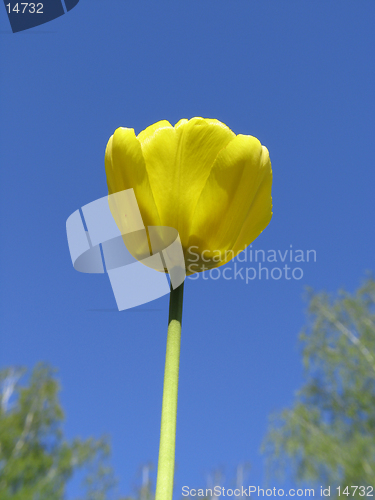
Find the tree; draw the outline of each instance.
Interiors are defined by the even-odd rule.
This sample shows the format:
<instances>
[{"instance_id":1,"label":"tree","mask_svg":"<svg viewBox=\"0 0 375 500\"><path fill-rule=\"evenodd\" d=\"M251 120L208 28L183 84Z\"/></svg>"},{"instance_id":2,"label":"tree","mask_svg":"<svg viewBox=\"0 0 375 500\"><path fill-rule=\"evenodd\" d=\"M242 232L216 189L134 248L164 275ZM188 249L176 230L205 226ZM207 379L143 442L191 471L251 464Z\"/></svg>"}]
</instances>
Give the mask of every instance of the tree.
<instances>
[{"instance_id":1,"label":"tree","mask_svg":"<svg viewBox=\"0 0 375 500\"><path fill-rule=\"evenodd\" d=\"M303 348L303 359L307 382L297 394L293 407L273 416L263 449L268 456L269 472L285 473L286 467L291 466L295 481L345 487L349 485L349 491L352 496L351 485L374 486L375 470L375 281L369 278L353 296L341 291L335 300L323 293L314 295L310 291L310 304L309 308L310 324L300 335ZM359 496L359 489L354 496Z\"/></svg>"},{"instance_id":2,"label":"tree","mask_svg":"<svg viewBox=\"0 0 375 500\"><path fill-rule=\"evenodd\" d=\"M91 438L86 440L76 439L70 442L65 439L62 432L63 412L58 400L58 383L54 377L54 371L48 365L38 364L33 371L27 386L21 386L20 381L26 371L10 368L0 371L1 398L0 417L0 500L63 500L67 483L77 469L85 469L86 500L106 500L114 483L113 473L107 462L109 447L107 440L103 438L98 440Z\"/></svg>"}]
</instances>

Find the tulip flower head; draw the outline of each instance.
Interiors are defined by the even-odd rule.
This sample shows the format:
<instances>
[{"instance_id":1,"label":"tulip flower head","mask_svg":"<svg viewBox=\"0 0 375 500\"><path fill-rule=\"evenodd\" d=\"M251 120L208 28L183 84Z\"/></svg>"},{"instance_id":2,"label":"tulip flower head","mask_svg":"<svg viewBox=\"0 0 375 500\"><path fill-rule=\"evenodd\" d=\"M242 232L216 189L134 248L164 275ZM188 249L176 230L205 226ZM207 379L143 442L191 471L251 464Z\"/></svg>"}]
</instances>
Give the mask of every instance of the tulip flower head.
<instances>
[{"instance_id":1,"label":"tulip flower head","mask_svg":"<svg viewBox=\"0 0 375 500\"><path fill-rule=\"evenodd\" d=\"M173 228L178 231L184 254L187 275L221 266L243 251L265 228L272 218L272 171L268 150L255 137L233 133L226 125L215 119L196 118L182 119L174 127L165 119L150 126L136 136L132 128L118 128L109 140L105 155L105 165L109 195L132 188L145 226ZM131 253L139 260L149 256L149 247L142 238L123 239ZM118 225L121 225L121 213L110 207ZM160 246L165 248L168 244L165 236L160 236Z\"/></svg>"}]
</instances>

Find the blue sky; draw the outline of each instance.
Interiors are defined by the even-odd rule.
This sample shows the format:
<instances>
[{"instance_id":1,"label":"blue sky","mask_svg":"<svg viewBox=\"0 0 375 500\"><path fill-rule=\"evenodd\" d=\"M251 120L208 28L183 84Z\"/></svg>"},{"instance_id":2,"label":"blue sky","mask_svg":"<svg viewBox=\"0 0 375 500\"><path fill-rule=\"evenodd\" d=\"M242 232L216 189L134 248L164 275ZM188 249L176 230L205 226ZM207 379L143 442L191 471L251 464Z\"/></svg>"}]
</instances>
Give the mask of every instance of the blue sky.
<instances>
[{"instance_id":1,"label":"blue sky","mask_svg":"<svg viewBox=\"0 0 375 500\"><path fill-rule=\"evenodd\" d=\"M258 451L271 413L289 405L304 380L297 337L305 322L304 286L335 292L340 286L354 292L368 270L374 269L374 167L373 163L374 99L373 33L375 5L372 1L290 2L235 0L177 1L81 0L73 10L48 24L12 35L5 9L0 10L0 42L2 47L1 110L2 323L0 365L33 365L42 359L59 368L68 437L110 434L113 446L113 462L123 494L129 493L140 464L157 459L168 306L168 296L129 311L118 312L107 275L78 274L72 267L65 234L65 219L78 208L107 194L103 155L107 141L118 126L133 127L137 133L154 122L199 116L221 119L236 133L255 135L269 149L274 173L274 216L269 226L253 244L252 249L315 249L316 262L289 265L303 268L303 279L258 280L187 280L185 291L177 433L176 498L184 485L204 487L206 473L223 464L229 478L239 462L252 462L248 484L262 485L265 461Z\"/></svg>"}]
</instances>

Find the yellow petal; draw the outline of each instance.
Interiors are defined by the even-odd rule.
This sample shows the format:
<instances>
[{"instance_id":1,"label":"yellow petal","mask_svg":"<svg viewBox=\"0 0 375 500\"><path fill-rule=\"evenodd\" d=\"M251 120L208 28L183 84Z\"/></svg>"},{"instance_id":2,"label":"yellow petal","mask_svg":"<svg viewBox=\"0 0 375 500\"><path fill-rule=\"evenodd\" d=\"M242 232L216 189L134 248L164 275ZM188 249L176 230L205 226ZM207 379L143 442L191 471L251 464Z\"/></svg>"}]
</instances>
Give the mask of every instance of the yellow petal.
<instances>
[{"instance_id":1,"label":"yellow petal","mask_svg":"<svg viewBox=\"0 0 375 500\"><path fill-rule=\"evenodd\" d=\"M223 264L252 242L267 225L272 215L271 209L272 205L271 197L272 172L267 149L261 146L260 142L255 138L250 136L238 135L217 157L200 197L193 215L193 222L190 229L189 246L199 246L197 252L205 250L205 258L213 258L219 252L222 256L222 262L214 261L206 265L213 267ZM226 258L224 253L232 250L234 254Z\"/></svg>"},{"instance_id":2,"label":"yellow petal","mask_svg":"<svg viewBox=\"0 0 375 500\"><path fill-rule=\"evenodd\" d=\"M107 146L105 157L105 164L109 194L128 189L133 188L141 213L144 225L160 225L160 220L154 200L142 152L141 144L135 136L134 129L124 128L118 128L110 139Z\"/></svg>"},{"instance_id":3,"label":"yellow petal","mask_svg":"<svg viewBox=\"0 0 375 500\"><path fill-rule=\"evenodd\" d=\"M107 146L105 156L105 165L109 194L115 193L132 188L134 192L142 218L144 226L160 225L160 220L151 190L140 143L136 137L133 129L123 128L118 128L110 139ZM125 208L117 205L114 197L109 199L111 211L120 230L123 234L124 241L128 249L136 259L141 259L150 256L150 250L146 230L125 234L128 221L127 217L131 216Z\"/></svg>"},{"instance_id":4,"label":"yellow petal","mask_svg":"<svg viewBox=\"0 0 375 500\"><path fill-rule=\"evenodd\" d=\"M225 125L217 120L194 118L190 120L180 120L173 128L167 120L159 122L149 127L139 134L138 138L142 146L142 151L150 181L151 187L162 225L172 227L178 230L183 247L188 244L191 221L191 217L210 172L212 166L219 151L226 147L229 142L235 138L235 134Z\"/></svg>"},{"instance_id":5,"label":"yellow petal","mask_svg":"<svg viewBox=\"0 0 375 500\"><path fill-rule=\"evenodd\" d=\"M272 172L271 163L267 148L262 146L264 152L263 155L263 163L262 168L265 172L264 178L259 188L247 217L242 227L239 235L233 248L234 253L236 255L245 249L248 245L254 241L267 226L271 220L273 214L272 211L272 198L271 194L272 186Z\"/></svg>"},{"instance_id":6,"label":"yellow petal","mask_svg":"<svg viewBox=\"0 0 375 500\"><path fill-rule=\"evenodd\" d=\"M254 137L241 135L237 136L225 125L217 120L198 118L180 120L174 127L167 121L160 121L147 128L136 137L133 129L118 129L108 143L106 154L106 166L109 194L133 187L144 224L158 229L157 248L163 249L168 241L162 226L176 229L179 233L187 265L194 264L194 270L187 269L187 274L219 266L227 262L250 244L268 224L272 216L272 171L267 149ZM151 247L144 231L126 245L136 258L147 256ZM125 228L127 222L122 212L130 211L126 206L124 210L117 208L117 216ZM194 248L193 254L188 250Z\"/></svg>"}]
</instances>

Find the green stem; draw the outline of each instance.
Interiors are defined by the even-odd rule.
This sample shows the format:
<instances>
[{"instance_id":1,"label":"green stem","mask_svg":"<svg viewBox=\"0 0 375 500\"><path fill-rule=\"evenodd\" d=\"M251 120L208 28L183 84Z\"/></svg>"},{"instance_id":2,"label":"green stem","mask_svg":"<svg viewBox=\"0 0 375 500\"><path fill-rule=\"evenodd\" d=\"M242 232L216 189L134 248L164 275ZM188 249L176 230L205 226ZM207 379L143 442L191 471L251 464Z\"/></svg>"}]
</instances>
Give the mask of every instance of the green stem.
<instances>
[{"instance_id":1,"label":"green stem","mask_svg":"<svg viewBox=\"0 0 375 500\"><path fill-rule=\"evenodd\" d=\"M172 500L174 475L176 426L178 386L181 330L184 282L179 287L173 290L171 287L169 313L169 319L165 365L163 395L160 440L156 492L155 500Z\"/></svg>"}]
</instances>

